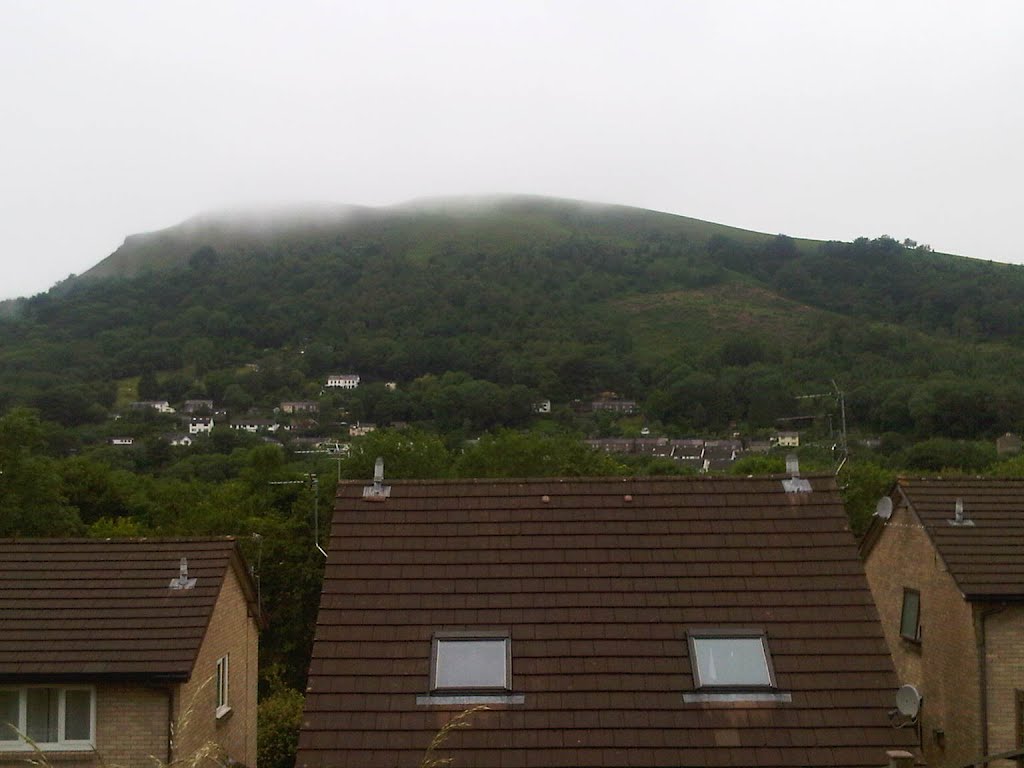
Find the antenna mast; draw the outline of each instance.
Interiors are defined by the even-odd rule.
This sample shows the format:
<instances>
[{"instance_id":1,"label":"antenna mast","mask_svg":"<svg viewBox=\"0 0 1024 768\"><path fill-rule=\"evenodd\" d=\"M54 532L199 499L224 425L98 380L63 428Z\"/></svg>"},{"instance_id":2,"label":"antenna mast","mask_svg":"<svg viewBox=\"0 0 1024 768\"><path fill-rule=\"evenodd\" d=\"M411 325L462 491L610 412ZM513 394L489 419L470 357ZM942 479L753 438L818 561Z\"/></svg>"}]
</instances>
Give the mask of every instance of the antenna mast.
<instances>
[{"instance_id":1,"label":"antenna mast","mask_svg":"<svg viewBox=\"0 0 1024 768\"><path fill-rule=\"evenodd\" d=\"M844 392L839 388L835 379L830 379L833 389L833 393L821 393L797 396L795 399L801 400L805 399L834 398L840 407L841 425L840 446L842 459L836 471L838 472L848 459L847 423L846 419L845 398Z\"/></svg>"}]
</instances>

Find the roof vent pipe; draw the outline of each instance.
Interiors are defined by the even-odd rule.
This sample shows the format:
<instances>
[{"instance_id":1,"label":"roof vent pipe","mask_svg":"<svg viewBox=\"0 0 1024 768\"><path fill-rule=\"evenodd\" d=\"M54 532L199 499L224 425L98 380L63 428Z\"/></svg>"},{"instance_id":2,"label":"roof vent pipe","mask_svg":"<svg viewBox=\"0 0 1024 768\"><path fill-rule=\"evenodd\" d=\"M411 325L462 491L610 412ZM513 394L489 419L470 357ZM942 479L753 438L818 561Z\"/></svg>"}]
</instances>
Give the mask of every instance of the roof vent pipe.
<instances>
[{"instance_id":1,"label":"roof vent pipe","mask_svg":"<svg viewBox=\"0 0 1024 768\"><path fill-rule=\"evenodd\" d=\"M964 510L964 504L962 498L957 498L955 501L954 512L954 518L948 521L949 525L967 527L975 525L974 521L967 517Z\"/></svg>"},{"instance_id":2,"label":"roof vent pipe","mask_svg":"<svg viewBox=\"0 0 1024 768\"><path fill-rule=\"evenodd\" d=\"M179 577L170 581L169 588L175 590L186 590L194 588L198 578L188 576L188 565L186 557L181 557L179 567Z\"/></svg>"},{"instance_id":3,"label":"roof vent pipe","mask_svg":"<svg viewBox=\"0 0 1024 768\"><path fill-rule=\"evenodd\" d=\"M808 480L800 478L799 462L796 454L789 454L786 458L786 471L792 477L782 481L783 488L788 493L808 493L812 491L810 483Z\"/></svg>"},{"instance_id":4,"label":"roof vent pipe","mask_svg":"<svg viewBox=\"0 0 1024 768\"><path fill-rule=\"evenodd\" d=\"M382 457L377 457L375 464L373 485L363 487L363 499L367 501L383 501L390 496L391 487L383 484L384 476L384 463Z\"/></svg>"},{"instance_id":5,"label":"roof vent pipe","mask_svg":"<svg viewBox=\"0 0 1024 768\"><path fill-rule=\"evenodd\" d=\"M794 454L788 454L786 457L786 472L794 478L798 478L800 475L799 462L798 457Z\"/></svg>"}]
</instances>

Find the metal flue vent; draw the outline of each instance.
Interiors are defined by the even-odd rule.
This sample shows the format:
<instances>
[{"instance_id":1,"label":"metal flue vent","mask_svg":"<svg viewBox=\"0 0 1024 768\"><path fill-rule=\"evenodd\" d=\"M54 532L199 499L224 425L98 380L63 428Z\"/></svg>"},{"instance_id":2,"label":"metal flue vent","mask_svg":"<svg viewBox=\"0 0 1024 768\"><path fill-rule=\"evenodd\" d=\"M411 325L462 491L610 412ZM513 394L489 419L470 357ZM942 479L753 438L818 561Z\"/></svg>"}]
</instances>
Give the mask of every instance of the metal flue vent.
<instances>
[{"instance_id":1,"label":"metal flue vent","mask_svg":"<svg viewBox=\"0 0 1024 768\"><path fill-rule=\"evenodd\" d=\"M378 457L375 463L374 476L373 485L363 487L363 499L366 501L385 501L390 495L391 487L383 484L384 476L384 463L382 457Z\"/></svg>"},{"instance_id":2,"label":"metal flue vent","mask_svg":"<svg viewBox=\"0 0 1024 768\"><path fill-rule=\"evenodd\" d=\"M179 575L177 578L170 581L169 588L175 590L183 590L194 589L198 578L188 576L188 565L186 556L180 558Z\"/></svg>"},{"instance_id":3,"label":"metal flue vent","mask_svg":"<svg viewBox=\"0 0 1024 768\"><path fill-rule=\"evenodd\" d=\"M782 481L783 488L788 493L810 493L812 489L809 481L800 477L799 462L796 455L792 454L786 456L786 472L791 475L790 479Z\"/></svg>"},{"instance_id":4,"label":"metal flue vent","mask_svg":"<svg viewBox=\"0 0 1024 768\"><path fill-rule=\"evenodd\" d=\"M975 525L974 521L967 517L965 512L963 500L961 498L957 498L954 507L954 518L948 521L949 525L968 527Z\"/></svg>"}]
</instances>

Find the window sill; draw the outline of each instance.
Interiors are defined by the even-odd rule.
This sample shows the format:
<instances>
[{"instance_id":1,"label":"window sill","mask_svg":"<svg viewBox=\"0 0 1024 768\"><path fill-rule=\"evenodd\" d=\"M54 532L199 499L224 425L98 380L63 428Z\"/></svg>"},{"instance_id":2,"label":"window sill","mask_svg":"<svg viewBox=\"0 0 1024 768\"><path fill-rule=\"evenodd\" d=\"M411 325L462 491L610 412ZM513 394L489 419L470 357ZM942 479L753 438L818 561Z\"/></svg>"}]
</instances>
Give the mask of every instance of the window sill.
<instances>
[{"instance_id":1,"label":"window sill","mask_svg":"<svg viewBox=\"0 0 1024 768\"><path fill-rule=\"evenodd\" d=\"M219 720L223 719L229 716L233 711L231 707L227 705L224 705L217 707L215 714L216 719Z\"/></svg>"},{"instance_id":2,"label":"window sill","mask_svg":"<svg viewBox=\"0 0 1024 768\"><path fill-rule=\"evenodd\" d=\"M59 744L53 745L37 744L38 751L44 753L47 761L58 762L64 760L70 760L81 761L83 753L95 753L95 747L91 744ZM13 754L35 753L37 748L27 744L2 743L0 747L0 755Z\"/></svg>"},{"instance_id":3,"label":"window sill","mask_svg":"<svg viewBox=\"0 0 1024 768\"><path fill-rule=\"evenodd\" d=\"M525 704L525 694L436 694L420 695L416 697L416 704L422 706L439 706L493 704Z\"/></svg>"},{"instance_id":4,"label":"window sill","mask_svg":"<svg viewBox=\"0 0 1024 768\"><path fill-rule=\"evenodd\" d=\"M716 703L749 702L760 703L764 702L773 703L792 703L792 694L784 692L759 692L749 691L723 692L719 691L713 692L696 692L683 692L683 703Z\"/></svg>"},{"instance_id":5,"label":"window sill","mask_svg":"<svg viewBox=\"0 0 1024 768\"><path fill-rule=\"evenodd\" d=\"M911 638L901 635L900 638L902 645L913 652L920 653L922 649L922 640Z\"/></svg>"}]
</instances>

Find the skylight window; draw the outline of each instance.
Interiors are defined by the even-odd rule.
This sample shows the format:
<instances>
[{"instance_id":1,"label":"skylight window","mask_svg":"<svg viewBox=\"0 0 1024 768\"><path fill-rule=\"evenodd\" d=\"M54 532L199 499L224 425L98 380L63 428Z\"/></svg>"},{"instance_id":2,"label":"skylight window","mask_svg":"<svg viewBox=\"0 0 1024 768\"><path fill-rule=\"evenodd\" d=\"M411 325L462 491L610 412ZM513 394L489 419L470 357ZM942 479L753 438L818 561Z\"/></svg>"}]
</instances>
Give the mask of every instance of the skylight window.
<instances>
[{"instance_id":1,"label":"skylight window","mask_svg":"<svg viewBox=\"0 0 1024 768\"><path fill-rule=\"evenodd\" d=\"M431 691L505 691L511 689L511 639L505 634L497 635L452 633L435 636L433 640L431 675Z\"/></svg>"},{"instance_id":2,"label":"skylight window","mask_svg":"<svg viewBox=\"0 0 1024 768\"><path fill-rule=\"evenodd\" d=\"M695 687L703 689L766 689L775 687L774 674L764 633L749 631L712 631L689 632L690 656L694 677Z\"/></svg>"}]
</instances>

